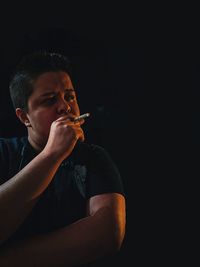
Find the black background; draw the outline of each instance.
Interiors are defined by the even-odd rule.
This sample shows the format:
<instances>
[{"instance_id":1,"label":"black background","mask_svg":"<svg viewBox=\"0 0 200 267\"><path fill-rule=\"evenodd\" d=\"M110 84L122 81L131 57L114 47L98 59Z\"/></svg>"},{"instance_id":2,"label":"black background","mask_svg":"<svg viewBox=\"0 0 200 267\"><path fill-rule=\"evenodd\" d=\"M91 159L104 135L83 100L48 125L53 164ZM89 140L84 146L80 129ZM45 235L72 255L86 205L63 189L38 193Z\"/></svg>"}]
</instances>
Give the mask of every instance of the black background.
<instances>
[{"instance_id":1,"label":"black background","mask_svg":"<svg viewBox=\"0 0 200 267\"><path fill-rule=\"evenodd\" d=\"M200 54L199 49L195 48L192 59L192 97L193 95L192 102L192 143L197 146L197 144L199 148L200 142L200 107L199 103L200 99L200 89L199 91L200 85ZM199 42L195 44L198 44L199 46Z\"/></svg>"},{"instance_id":2,"label":"black background","mask_svg":"<svg viewBox=\"0 0 200 267\"><path fill-rule=\"evenodd\" d=\"M1 24L1 32L0 77L1 81L0 96L0 136L7 137L25 134L25 129L16 118L9 98L8 83L10 72L20 56L37 48L43 48L52 49L62 53L69 57L73 66L73 80L77 91L79 103L82 113L91 112L91 117L87 119L84 127L87 140L105 147L109 152L119 168L124 184L127 200L127 232L121 251L113 261L116 266L127 266L132 265L143 266L144 261L155 262L157 255L153 248L153 240L148 238L151 234L152 218L153 209L150 204L152 195L149 191L152 186L149 181L149 175L151 167L149 161L151 154L148 148L149 124L147 117L149 107L144 88L144 65L145 29L143 19L143 9L136 6L128 6L124 3L106 4L94 2L89 4L84 2L74 4L67 2L63 6L58 3L38 4L28 1L24 7L19 4L13 4L11 9L2 9ZM127 262L130 256L130 263Z\"/></svg>"}]
</instances>

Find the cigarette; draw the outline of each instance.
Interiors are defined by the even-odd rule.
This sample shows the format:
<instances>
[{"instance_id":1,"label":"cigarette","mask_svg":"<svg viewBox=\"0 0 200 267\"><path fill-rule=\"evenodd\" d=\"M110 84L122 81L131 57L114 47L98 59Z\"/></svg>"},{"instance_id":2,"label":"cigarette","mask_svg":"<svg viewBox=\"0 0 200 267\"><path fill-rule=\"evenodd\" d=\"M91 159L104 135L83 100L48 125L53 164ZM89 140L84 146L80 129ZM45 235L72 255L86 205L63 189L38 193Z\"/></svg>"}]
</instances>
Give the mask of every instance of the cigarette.
<instances>
[{"instance_id":1,"label":"cigarette","mask_svg":"<svg viewBox=\"0 0 200 267\"><path fill-rule=\"evenodd\" d=\"M82 119L84 119L90 116L90 113L87 113L83 114L79 116L74 119L74 122L76 122Z\"/></svg>"}]
</instances>

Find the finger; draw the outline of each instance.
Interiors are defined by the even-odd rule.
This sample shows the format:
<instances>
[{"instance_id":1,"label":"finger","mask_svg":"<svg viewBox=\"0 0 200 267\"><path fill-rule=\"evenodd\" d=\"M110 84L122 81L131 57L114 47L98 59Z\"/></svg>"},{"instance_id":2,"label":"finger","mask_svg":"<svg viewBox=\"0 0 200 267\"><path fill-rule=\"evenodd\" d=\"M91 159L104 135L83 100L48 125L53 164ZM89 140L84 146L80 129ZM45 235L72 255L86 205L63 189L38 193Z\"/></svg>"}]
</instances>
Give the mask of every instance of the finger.
<instances>
[{"instance_id":1,"label":"finger","mask_svg":"<svg viewBox=\"0 0 200 267\"><path fill-rule=\"evenodd\" d=\"M84 124L85 120L83 119L78 120L74 121L75 126L76 125L79 124L80 125Z\"/></svg>"},{"instance_id":2,"label":"finger","mask_svg":"<svg viewBox=\"0 0 200 267\"><path fill-rule=\"evenodd\" d=\"M76 129L76 136L77 140L84 141L84 139L85 139L83 130L80 128L78 129Z\"/></svg>"},{"instance_id":3,"label":"finger","mask_svg":"<svg viewBox=\"0 0 200 267\"><path fill-rule=\"evenodd\" d=\"M76 116L69 115L71 116L67 115L64 115L60 117L56 120L56 122L63 121L68 121L71 122L69 121L73 122L75 117Z\"/></svg>"},{"instance_id":4,"label":"finger","mask_svg":"<svg viewBox=\"0 0 200 267\"><path fill-rule=\"evenodd\" d=\"M73 128L77 128L81 126L81 124L84 124L79 122L74 123L73 121L69 120L65 121L67 120L62 120L64 121L58 121L57 123L61 125L64 125L69 126Z\"/></svg>"}]
</instances>

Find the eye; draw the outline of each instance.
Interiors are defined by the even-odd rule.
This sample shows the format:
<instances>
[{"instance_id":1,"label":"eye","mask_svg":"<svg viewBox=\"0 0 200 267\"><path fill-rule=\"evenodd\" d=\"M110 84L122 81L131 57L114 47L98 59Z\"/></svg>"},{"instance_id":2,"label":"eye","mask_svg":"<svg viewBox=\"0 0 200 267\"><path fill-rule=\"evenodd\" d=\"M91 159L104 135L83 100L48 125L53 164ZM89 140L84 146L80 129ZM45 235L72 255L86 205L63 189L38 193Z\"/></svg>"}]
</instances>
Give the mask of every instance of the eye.
<instances>
[{"instance_id":1,"label":"eye","mask_svg":"<svg viewBox=\"0 0 200 267\"><path fill-rule=\"evenodd\" d=\"M48 105L54 104L56 101L56 97L54 96L55 97L51 97L44 100L44 103Z\"/></svg>"},{"instance_id":2,"label":"eye","mask_svg":"<svg viewBox=\"0 0 200 267\"><path fill-rule=\"evenodd\" d=\"M65 100L69 102L73 101L75 98L76 97L72 94L66 94L65 96Z\"/></svg>"}]
</instances>

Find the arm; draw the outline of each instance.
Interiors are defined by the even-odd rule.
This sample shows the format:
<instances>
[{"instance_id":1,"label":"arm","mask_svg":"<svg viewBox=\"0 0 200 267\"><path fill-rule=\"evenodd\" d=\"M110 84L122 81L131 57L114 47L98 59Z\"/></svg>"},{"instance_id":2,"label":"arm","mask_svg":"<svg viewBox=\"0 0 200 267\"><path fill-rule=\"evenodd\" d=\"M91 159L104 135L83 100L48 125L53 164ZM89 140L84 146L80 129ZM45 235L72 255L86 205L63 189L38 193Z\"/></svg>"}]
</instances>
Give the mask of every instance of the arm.
<instances>
[{"instance_id":1,"label":"arm","mask_svg":"<svg viewBox=\"0 0 200 267\"><path fill-rule=\"evenodd\" d=\"M0 186L0 218L1 216L0 225L0 244L8 238L17 228L20 225L31 210L39 198L40 194L44 191L52 179L56 171L59 166L59 162L54 159L54 157L46 155L46 154L42 152L35 158L16 175L5 183Z\"/></svg>"},{"instance_id":2,"label":"arm","mask_svg":"<svg viewBox=\"0 0 200 267\"><path fill-rule=\"evenodd\" d=\"M102 246L105 247L109 246L108 248L116 250L119 250L121 246L125 234L126 216L126 210L125 199L121 194L115 193L111 193L107 194L103 194L95 196L89 199L88 208L88 212L90 216L94 216L99 210L104 211L104 215L103 220L105 220L103 225L99 227L104 231L105 238L101 238Z\"/></svg>"},{"instance_id":3,"label":"arm","mask_svg":"<svg viewBox=\"0 0 200 267\"><path fill-rule=\"evenodd\" d=\"M35 237L31 239L16 243L9 247L4 249L0 254L0 262L2 267L12 266L16 265L33 267L34 266L42 267L55 266L74 266L92 261L109 253L116 251L120 248L125 232L125 200L123 196L119 194L114 193L110 194L104 194L95 196L90 199L88 203L88 217L87 217L76 222L67 227L58 230L46 235Z\"/></svg>"},{"instance_id":4,"label":"arm","mask_svg":"<svg viewBox=\"0 0 200 267\"><path fill-rule=\"evenodd\" d=\"M51 129L48 141L44 149L28 164L17 174L9 180L0 186L0 245L9 238L24 220L31 210L43 192L52 180L55 173L63 160L69 156L79 138L83 138L83 132L78 123L76 125L71 123L71 125L62 122L62 118L61 118L51 124Z\"/></svg>"}]
</instances>

